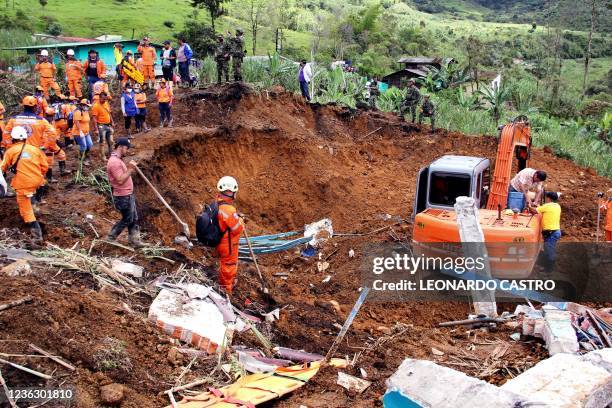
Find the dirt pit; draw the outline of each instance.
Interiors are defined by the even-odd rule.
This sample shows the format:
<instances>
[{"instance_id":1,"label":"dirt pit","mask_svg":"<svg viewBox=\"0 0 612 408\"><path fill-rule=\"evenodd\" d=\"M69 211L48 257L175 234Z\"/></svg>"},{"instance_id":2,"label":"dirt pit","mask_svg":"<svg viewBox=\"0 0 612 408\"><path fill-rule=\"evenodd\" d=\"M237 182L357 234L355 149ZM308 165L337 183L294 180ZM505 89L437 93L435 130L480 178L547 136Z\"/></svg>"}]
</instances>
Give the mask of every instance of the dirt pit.
<instances>
[{"instance_id":1,"label":"dirt pit","mask_svg":"<svg viewBox=\"0 0 612 408\"><path fill-rule=\"evenodd\" d=\"M389 225L388 229L366 236L341 236L328 241L315 258L304 258L296 250L260 257L263 273L270 287L271 299L262 298L253 265L241 263L234 302L240 308L268 311L281 306L281 316L268 333L274 344L325 354L359 294L361 249L365 244L410 240L410 218L417 171L444 153L494 158L497 139L486 136L469 136L442 130L431 133L428 128L401 122L393 114L305 104L301 98L280 91L258 94L236 84L222 87L180 93L175 104L175 128L158 128L134 138L136 156L141 168L192 229L203 204L214 199L216 181L226 173L237 178L240 185L237 206L247 216L250 235L302 230L305 224L327 217L332 219L335 233L366 233ZM99 405L99 387L113 381L127 387L124 407L162 406L168 402L163 394L181 374L189 359L176 360L171 340L158 333L144 321L150 299L146 295L130 296L101 290L93 280L66 270L51 268L34 276L8 279L0 290L0 301L32 293L37 299L33 304L0 313L0 353L20 351L10 344L30 341L67 358L79 368L72 378L83 398L82 407ZM547 356L539 342L511 342L512 327L502 326L490 333L435 327L441 321L464 319L469 312L469 303L415 302L400 303L366 303L338 351L338 356L359 357L351 375L363 368L373 383L362 395L354 396L335 384L336 370L327 370L302 389L267 406L287 407L306 406L342 407L379 405L385 381L406 357L431 359L498 385ZM117 216L108 201L90 189L64 180L49 194L41 217L49 241L64 247L89 248L95 232L105 234ZM593 240L595 228L595 192L609 189L610 181L544 150L534 149L530 166L549 172L548 188L565 192L562 199L564 240ZM165 255L176 264L145 258L114 247L96 247L95 252L103 256L119 256L145 266L147 282L163 274L172 275L182 263L194 266L214 277L215 263L211 252L202 248ZM134 178L142 225L148 241L170 245L179 228L141 179ZM131 370L102 370L95 357L108 336L120 340L131 361ZM0 227L20 226L15 204L5 200L0 210ZM205 359L194 366L183 382L205 376L216 363ZM33 380L7 368L8 383L27 384ZM250 338L239 336L234 343L256 344ZM318 259L330 263L326 271L317 269ZM94 168L105 165L101 157L95 154ZM88 214L95 215L91 228L83 219ZM150 106L152 124L156 126L155 109ZM509 346L499 358L499 346ZM349 250L355 249L356 257L348 257ZM503 305L503 310L513 310L513 305ZM213 380L220 385L223 377Z\"/></svg>"}]
</instances>

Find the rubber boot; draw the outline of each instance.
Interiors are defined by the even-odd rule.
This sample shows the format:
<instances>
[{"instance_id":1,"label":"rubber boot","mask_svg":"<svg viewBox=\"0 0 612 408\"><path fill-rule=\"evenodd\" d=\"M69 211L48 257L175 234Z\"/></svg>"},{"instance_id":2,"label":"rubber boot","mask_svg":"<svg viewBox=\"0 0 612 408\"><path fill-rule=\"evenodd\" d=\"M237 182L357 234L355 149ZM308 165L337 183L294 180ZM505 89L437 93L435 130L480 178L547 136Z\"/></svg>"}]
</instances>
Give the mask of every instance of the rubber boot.
<instances>
[{"instance_id":1,"label":"rubber boot","mask_svg":"<svg viewBox=\"0 0 612 408\"><path fill-rule=\"evenodd\" d=\"M49 168L46 174L47 181L50 183L58 183L58 180L54 178L53 177L53 172L52 168Z\"/></svg>"},{"instance_id":2,"label":"rubber boot","mask_svg":"<svg viewBox=\"0 0 612 408\"><path fill-rule=\"evenodd\" d=\"M34 222L29 223L30 231L34 242L38 243L42 243L43 241L43 237L42 230L38 221L34 221Z\"/></svg>"},{"instance_id":3,"label":"rubber boot","mask_svg":"<svg viewBox=\"0 0 612 408\"><path fill-rule=\"evenodd\" d=\"M87 167L91 166L91 162L88 157L89 157L89 150L86 150L83 154L83 162L84 166L88 166Z\"/></svg>"},{"instance_id":4,"label":"rubber boot","mask_svg":"<svg viewBox=\"0 0 612 408\"><path fill-rule=\"evenodd\" d=\"M140 233L139 230L135 230L129 233L128 242L133 248L137 249L147 246L141 241L140 237Z\"/></svg>"},{"instance_id":5,"label":"rubber boot","mask_svg":"<svg viewBox=\"0 0 612 408\"><path fill-rule=\"evenodd\" d=\"M119 235L121 231L120 231L118 226L113 226L113 227L109 233L108 234L106 238L109 241L115 241Z\"/></svg>"},{"instance_id":6,"label":"rubber boot","mask_svg":"<svg viewBox=\"0 0 612 408\"><path fill-rule=\"evenodd\" d=\"M173 119L170 119L167 124L167 127L173 127Z\"/></svg>"},{"instance_id":7,"label":"rubber boot","mask_svg":"<svg viewBox=\"0 0 612 408\"><path fill-rule=\"evenodd\" d=\"M71 170L67 170L66 167L66 162L64 161L60 161L58 162L60 171L60 176L70 175L72 173Z\"/></svg>"}]
</instances>

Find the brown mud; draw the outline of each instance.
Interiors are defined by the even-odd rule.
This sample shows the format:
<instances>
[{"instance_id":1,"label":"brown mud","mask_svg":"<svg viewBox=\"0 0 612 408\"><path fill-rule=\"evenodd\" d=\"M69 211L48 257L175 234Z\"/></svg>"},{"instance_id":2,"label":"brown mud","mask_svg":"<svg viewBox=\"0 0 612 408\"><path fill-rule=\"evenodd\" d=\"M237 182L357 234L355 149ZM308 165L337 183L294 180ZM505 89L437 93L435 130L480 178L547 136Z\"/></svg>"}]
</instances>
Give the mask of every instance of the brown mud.
<instances>
[{"instance_id":1,"label":"brown mud","mask_svg":"<svg viewBox=\"0 0 612 408\"><path fill-rule=\"evenodd\" d=\"M417 171L444 153L495 158L496 138L488 136L470 136L399 121L394 114L306 104L301 98L279 90L257 94L237 84L203 90L180 92L174 105L175 128L157 128L134 137L135 155L143 171L193 231L195 218L204 203L213 200L217 178L229 173L239 181L238 210L247 215L250 235L303 230L303 225L329 216L337 233L364 233L405 221L386 230L367 236L333 238L320 251L320 257L331 264L326 271L317 271L317 258L304 258L295 250L260 257L264 278L269 284L273 303L262 297L253 265L241 263L234 301L239 308L282 308L281 319L273 324L270 336L274 344L325 354L357 297L361 281L359 269L363 245L410 239L412 205ZM37 268L34 275L15 278L1 277L0 304L30 293L35 301L0 313L0 353L25 353L28 341L65 358L78 367L73 374L49 362L29 357L15 360L47 373L57 369L60 378L77 387L80 408L100 405L99 386L114 382L124 384L127 393L121 407L156 407L169 403L161 392L171 387L190 359L176 357L170 340L145 322L150 298L145 295L127 296L99 289L91 278L65 270ZM498 385L547 356L539 342L512 342L509 337L515 330L504 325L489 333L435 327L441 321L464 319L469 312L468 302L412 302L397 304L366 302L338 352L339 356L360 354L353 375L363 368L374 384L358 397L335 385L336 371L328 368L299 391L267 406L287 407L306 406L334 407L381 406L379 399L385 390L384 382L406 357L431 359ZM117 217L109 201L88 187L76 185L66 177L50 190L40 216L48 241L63 247L89 248L95 232L83 219L88 214L95 216L92 225L100 235L106 234ZM562 191L564 241L589 241L595 239L595 192L609 189L610 181L544 149L533 149L530 166L549 172L547 188ZM211 252L200 247L168 255L176 264L144 258L114 247L96 246L97 255L121 257L146 267L146 282L162 274L171 274L180 263L199 265L214 277L215 263ZM144 183L135 175L136 194L146 240L170 245L180 228ZM102 371L94 358L108 336L123 342L131 367ZM3 199L0 208L0 225L15 238L17 228L23 228L13 199ZM11 386L37 384L36 378L3 366L3 374ZM186 378L196 379L207 374L216 362L204 360ZM96 145L93 169L105 165ZM157 127L156 106L149 104L150 123ZM494 359L499 344L509 344L505 354ZM69 152L69 166L76 167L75 149ZM236 342L256 343L240 335ZM432 347L444 353L440 356L432 355ZM355 249L356 257L348 257L349 249ZM115 106L116 122L123 124ZM505 310L513 311L513 305L503 305Z\"/></svg>"}]
</instances>

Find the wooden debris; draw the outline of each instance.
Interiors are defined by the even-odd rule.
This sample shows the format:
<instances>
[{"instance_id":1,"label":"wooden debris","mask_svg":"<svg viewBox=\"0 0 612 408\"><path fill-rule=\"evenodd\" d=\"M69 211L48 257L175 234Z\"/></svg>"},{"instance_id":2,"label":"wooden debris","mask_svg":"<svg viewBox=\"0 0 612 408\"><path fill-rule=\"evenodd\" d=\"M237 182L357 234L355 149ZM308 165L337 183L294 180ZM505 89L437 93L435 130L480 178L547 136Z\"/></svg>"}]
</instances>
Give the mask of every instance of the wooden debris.
<instances>
[{"instance_id":1,"label":"wooden debris","mask_svg":"<svg viewBox=\"0 0 612 408\"><path fill-rule=\"evenodd\" d=\"M601 326L597 317L591 310L587 310L586 312L593 324L593 327L599 336L603 343L607 345L607 347L612 347L612 342L609 337L605 330Z\"/></svg>"},{"instance_id":2,"label":"wooden debris","mask_svg":"<svg viewBox=\"0 0 612 408\"><path fill-rule=\"evenodd\" d=\"M363 379L358 378L340 371L339 370L338 375L337 384L350 391L360 394L371 385L371 382Z\"/></svg>"},{"instance_id":3,"label":"wooden debris","mask_svg":"<svg viewBox=\"0 0 612 408\"><path fill-rule=\"evenodd\" d=\"M14 402L10 396L8 387L2 375L2 373L0 370L0 384L1 384L3 388L7 399L12 408L18 408L18 407L15 402Z\"/></svg>"},{"instance_id":4,"label":"wooden debris","mask_svg":"<svg viewBox=\"0 0 612 408\"><path fill-rule=\"evenodd\" d=\"M34 299L30 296L26 296L26 297L10 302L9 303L0 305L0 311L3 311L13 307L18 306L25 303L30 303Z\"/></svg>"},{"instance_id":5,"label":"wooden debris","mask_svg":"<svg viewBox=\"0 0 612 408\"><path fill-rule=\"evenodd\" d=\"M74 366L68 363L62 359L58 357L53 355L42 349L31 343L30 342L29 347L35 351L45 356L66 368L72 371L75 371L76 369Z\"/></svg>"},{"instance_id":6,"label":"wooden debris","mask_svg":"<svg viewBox=\"0 0 612 408\"><path fill-rule=\"evenodd\" d=\"M39 377L48 380L52 379L52 376L45 374L39 372L9 361L4 359L0 358L0 363L7 364L13 367L28 373Z\"/></svg>"}]
</instances>

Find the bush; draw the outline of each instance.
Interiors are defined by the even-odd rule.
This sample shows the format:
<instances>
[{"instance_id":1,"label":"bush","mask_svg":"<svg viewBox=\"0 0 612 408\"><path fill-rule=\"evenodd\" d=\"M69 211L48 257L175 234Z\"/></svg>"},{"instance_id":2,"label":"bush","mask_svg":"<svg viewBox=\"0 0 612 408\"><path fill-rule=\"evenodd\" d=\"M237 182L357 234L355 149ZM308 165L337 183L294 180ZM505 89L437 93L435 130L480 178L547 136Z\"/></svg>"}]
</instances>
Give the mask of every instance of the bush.
<instances>
[{"instance_id":1,"label":"bush","mask_svg":"<svg viewBox=\"0 0 612 408\"><path fill-rule=\"evenodd\" d=\"M62 27L58 22L54 21L51 21L46 27L46 32L51 35L56 36L58 36L62 34Z\"/></svg>"},{"instance_id":2,"label":"bush","mask_svg":"<svg viewBox=\"0 0 612 408\"><path fill-rule=\"evenodd\" d=\"M172 21L167 20L163 22L163 25L168 28L170 29L174 28L175 23Z\"/></svg>"},{"instance_id":3,"label":"bush","mask_svg":"<svg viewBox=\"0 0 612 408\"><path fill-rule=\"evenodd\" d=\"M216 35L211 26L198 22L195 20L190 19L185 22L185 28L173 36L176 38L184 38L190 44L195 56L202 58L207 55L213 55L216 47Z\"/></svg>"}]
</instances>

